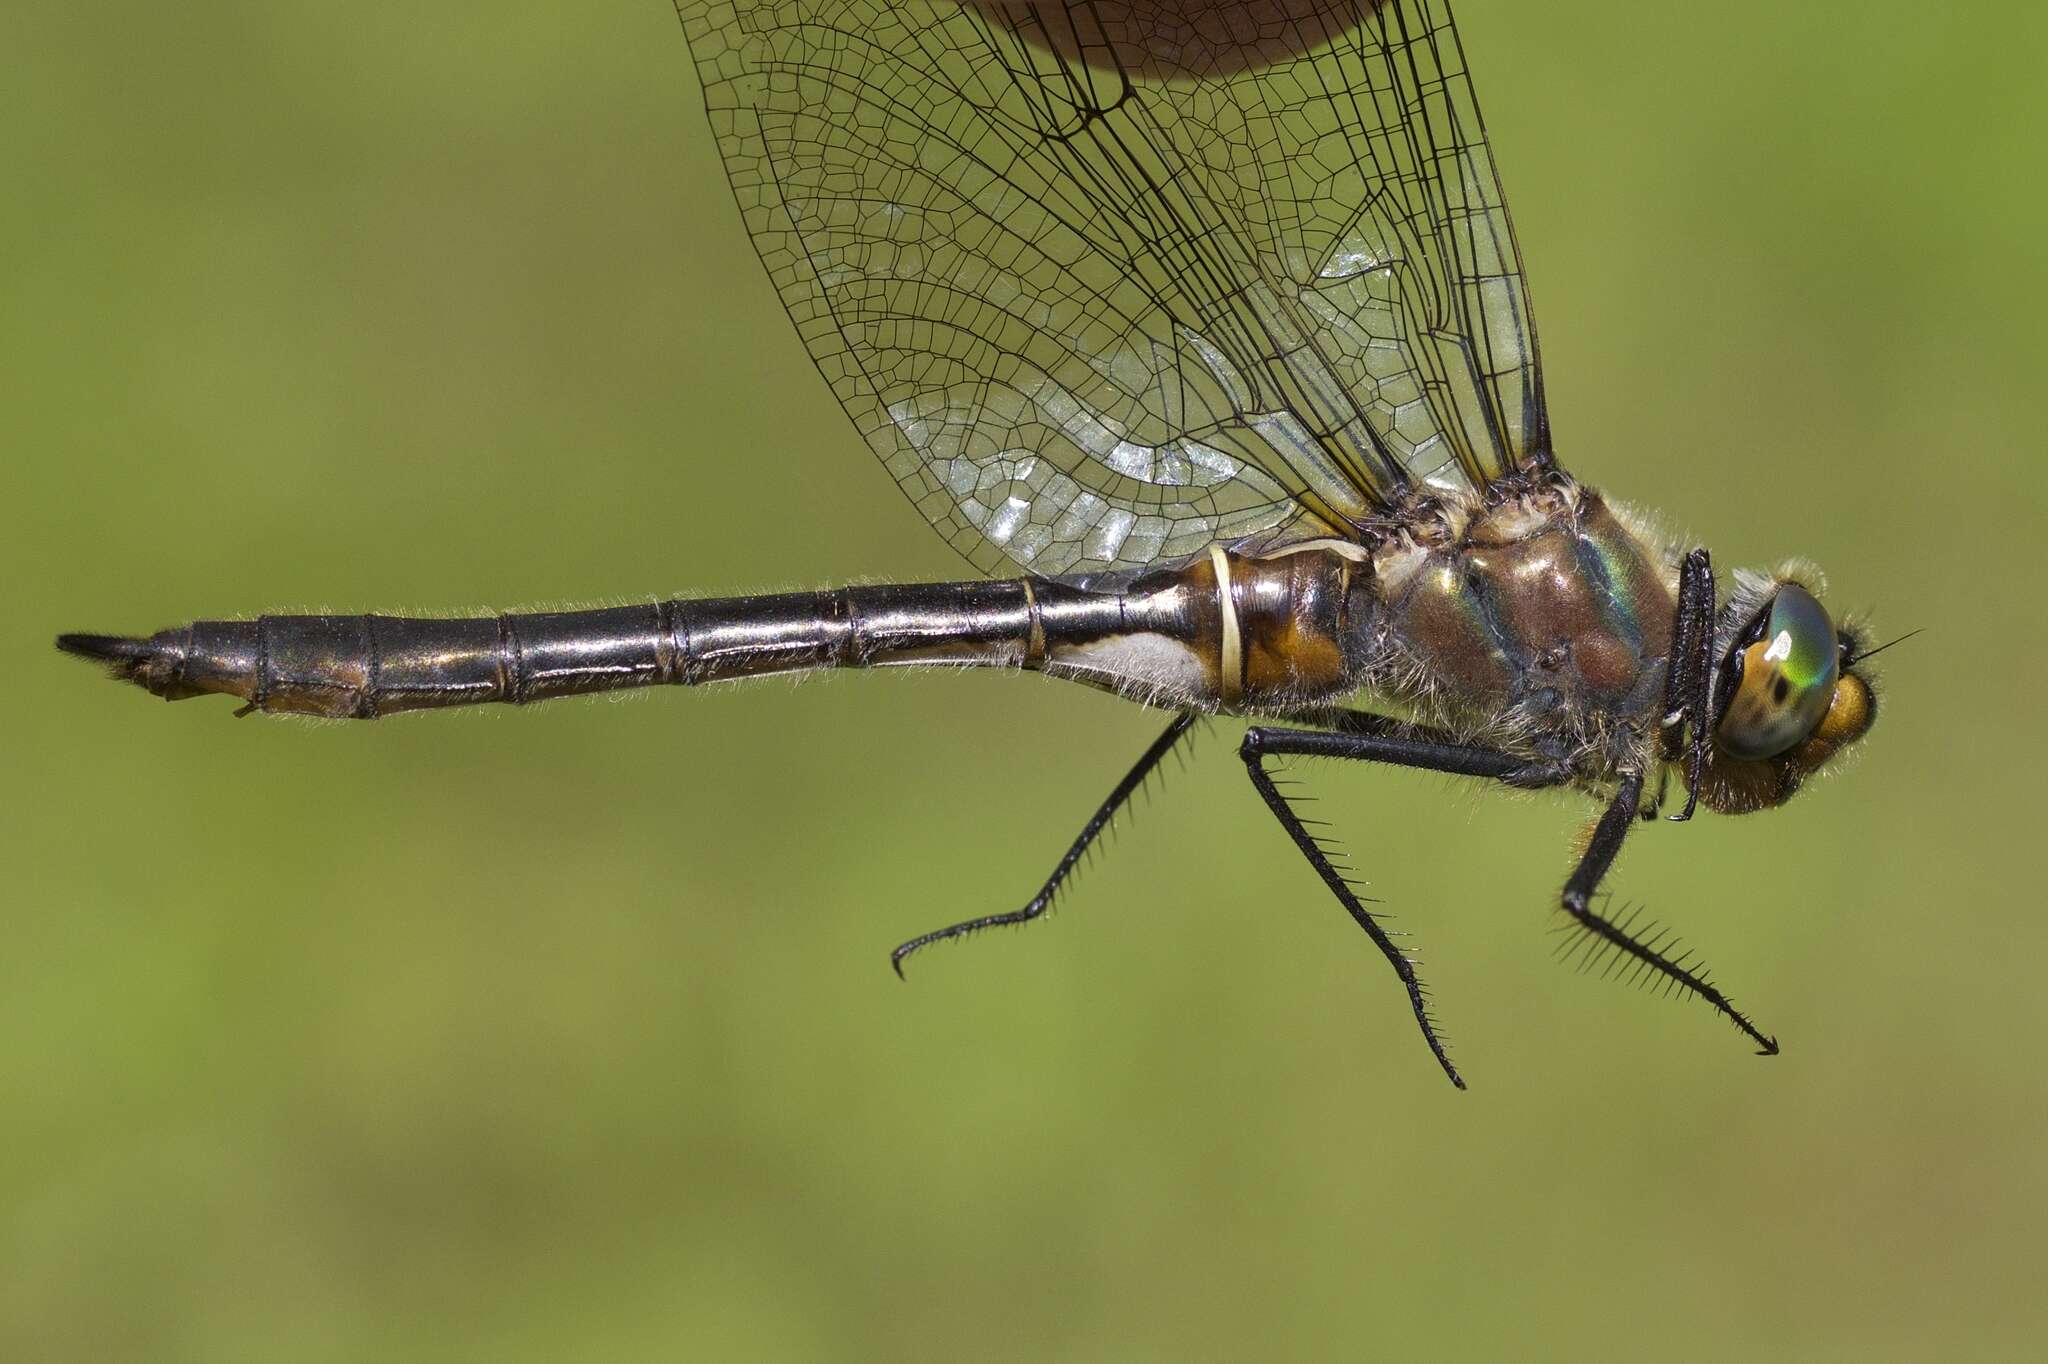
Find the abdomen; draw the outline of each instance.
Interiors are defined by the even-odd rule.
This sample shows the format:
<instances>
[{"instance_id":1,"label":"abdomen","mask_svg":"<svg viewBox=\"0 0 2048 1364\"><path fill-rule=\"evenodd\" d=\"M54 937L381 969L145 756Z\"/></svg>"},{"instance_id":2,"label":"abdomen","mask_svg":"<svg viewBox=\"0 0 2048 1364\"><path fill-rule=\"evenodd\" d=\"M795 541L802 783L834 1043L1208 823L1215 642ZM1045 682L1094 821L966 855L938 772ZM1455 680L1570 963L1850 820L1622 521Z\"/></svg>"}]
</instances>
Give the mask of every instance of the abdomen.
<instances>
[{"instance_id":1,"label":"abdomen","mask_svg":"<svg viewBox=\"0 0 2048 1364\"><path fill-rule=\"evenodd\" d=\"M871 586L721 599L681 600L578 611L438 619L361 615L265 616L247 620L205 620L143 638L79 634L60 637L61 649L110 663L116 675L169 700L224 693L256 710L364 720L404 711L496 702L517 703L652 685L684 685L817 669L916 665L1008 667L1048 672L1166 706L1188 709L1273 708L1342 693L1355 670L1353 607L1371 598L1354 584L1349 559L1312 549L1265 561L1215 553L1180 566L1102 579L1045 579Z\"/></svg>"}]
</instances>

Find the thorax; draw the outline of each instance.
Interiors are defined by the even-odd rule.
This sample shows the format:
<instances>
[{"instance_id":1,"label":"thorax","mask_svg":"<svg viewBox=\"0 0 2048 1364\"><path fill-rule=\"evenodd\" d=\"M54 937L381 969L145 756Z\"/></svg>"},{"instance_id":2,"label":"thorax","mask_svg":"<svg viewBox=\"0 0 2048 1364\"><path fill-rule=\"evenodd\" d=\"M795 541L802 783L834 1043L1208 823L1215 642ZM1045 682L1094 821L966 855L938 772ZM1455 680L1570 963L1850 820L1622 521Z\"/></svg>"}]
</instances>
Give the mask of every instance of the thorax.
<instances>
[{"instance_id":1,"label":"thorax","mask_svg":"<svg viewBox=\"0 0 2048 1364\"><path fill-rule=\"evenodd\" d=\"M1661 710L1676 607L1675 567L1651 537L1627 524L1595 491L1572 484L1549 484L1486 506L1443 502L1395 523L1372 555L1372 583L1380 620L1367 683L1438 722L1498 746L1587 759L1595 769L1607 766L1646 744Z\"/></svg>"}]
</instances>

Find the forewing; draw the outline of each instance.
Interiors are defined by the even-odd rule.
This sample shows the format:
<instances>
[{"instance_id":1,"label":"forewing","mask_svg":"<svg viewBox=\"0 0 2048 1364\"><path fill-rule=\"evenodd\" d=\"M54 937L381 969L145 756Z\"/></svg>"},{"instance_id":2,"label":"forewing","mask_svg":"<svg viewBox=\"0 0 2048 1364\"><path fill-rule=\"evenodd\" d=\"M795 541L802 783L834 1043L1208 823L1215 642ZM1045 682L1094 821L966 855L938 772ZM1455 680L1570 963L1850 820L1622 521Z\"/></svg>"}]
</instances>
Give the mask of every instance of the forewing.
<instances>
[{"instance_id":1,"label":"forewing","mask_svg":"<svg viewBox=\"0 0 2048 1364\"><path fill-rule=\"evenodd\" d=\"M925 517L978 567L1072 573L1180 558L1217 541L1271 543L1353 531L1414 480L1477 486L1547 452L1533 330L1511 233L1448 13L1439 5L1132 1L1050 4L976 0L678 1L715 134L749 232L812 356L867 440Z\"/></svg>"}]
</instances>

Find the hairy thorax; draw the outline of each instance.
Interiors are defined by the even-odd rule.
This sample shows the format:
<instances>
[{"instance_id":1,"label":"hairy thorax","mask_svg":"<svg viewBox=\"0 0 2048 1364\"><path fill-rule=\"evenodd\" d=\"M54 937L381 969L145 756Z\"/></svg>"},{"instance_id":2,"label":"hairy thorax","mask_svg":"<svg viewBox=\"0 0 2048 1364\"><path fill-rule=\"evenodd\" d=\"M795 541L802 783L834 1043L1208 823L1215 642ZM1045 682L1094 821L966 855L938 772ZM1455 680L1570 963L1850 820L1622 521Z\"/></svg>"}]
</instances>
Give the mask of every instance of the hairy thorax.
<instances>
[{"instance_id":1,"label":"hairy thorax","mask_svg":"<svg viewBox=\"0 0 2048 1364\"><path fill-rule=\"evenodd\" d=\"M1676 607L1674 571L1651 537L1626 523L1595 491L1568 482L1551 481L1487 505L1445 499L1396 522L1371 558L1380 629L1369 686L1404 703L1421 718L1499 747L1569 761L1587 777L1602 777L1641 761L1652 743L1662 703Z\"/></svg>"}]
</instances>

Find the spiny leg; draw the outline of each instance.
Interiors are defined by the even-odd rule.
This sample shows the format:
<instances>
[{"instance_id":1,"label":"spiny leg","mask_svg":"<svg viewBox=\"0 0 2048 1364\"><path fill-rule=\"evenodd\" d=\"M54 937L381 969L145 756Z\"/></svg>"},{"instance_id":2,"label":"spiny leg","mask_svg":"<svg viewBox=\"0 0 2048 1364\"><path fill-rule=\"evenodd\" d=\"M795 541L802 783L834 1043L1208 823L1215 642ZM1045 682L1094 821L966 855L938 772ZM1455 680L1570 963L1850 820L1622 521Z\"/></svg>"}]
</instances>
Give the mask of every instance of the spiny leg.
<instances>
[{"instance_id":1,"label":"spiny leg","mask_svg":"<svg viewBox=\"0 0 2048 1364\"><path fill-rule=\"evenodd\" d=\"M1447 772L1543 785L1526 760L1509 754L1457 743L1445 735L1424 731L1419 734L1389 719L1364 712L1335 710L1305 713L1301 718L1342 730L1336 733L1255 727L1247 731L1239 751L1254 787L1291 840L1342 905L1382 953L1400 979L1427 1045L1452 1083L1462 1090L1466 1084L1449 1058L1428 1007L1426 993L1412 962L1397 946L1292 807L1264 768L1265 756L1291 755L1366 759Z\"/></svg>"},{"instance_id":2,"label":"spiny leg","mask_svg":"<svg viewBox=\"0 0 2048 1364\"><path fill-rule=\"evenodd\" d=\"M1645 941L1632 934L1633 925L1610 920L1590 909L1590 898L1613 862L1637 816L1644 782L1640 774L1625 776L1614 799L1597 824L1583 856L1565 886L1561 898L1562 908L1581 928L1607 946L1626 955L1679 988L1699 996L1756 1042L1764 1056L1779 1053L1777 1041L1759 1031L1710 980L1684 958L1673 958L1660 949L1661 944Z\"/></svg>"},{"instance_id":3,"label":"spiny leg","mask_svg":"<svg viewBox=\"0 0 2048 1364\"><path fill-rule=\"evenodd\" d=\"M1448 732L1350 708L1326 707L1289 712L1284 718L1315 726L1315 731L1261 727L1246 732L1249 743L1255 733L1262 751L1270 754L1374 761L1449 774L1490 778L1521 789L1541 789L1566 783L1572 775L1568 764L1560 760L1532 759L1468 743Z\"/></svg>"},{"instance_id":4,"label":"spiny leg","mask_svg":"<svg viewBox=\"0 0 2048 1364\"><path fill-rule=\"evenodd\" d=\"M1191 713L1180 713L1160 734L1092 815L1038 892L1020 909L975 918L917 936L896 947L891 954L891 965L902 978L904 960L922 948L943 940L964 937L992 927L1026 923L1043 915L1078 862L1160 763L1187 732L1196 717Z\"/></svg>"},{"instance_id":5,"label":"spiny leg","mask_svg":"<svg viewBox=\"0 0 2048 1364\"><path fill-rule=\"evenodd\" d=\"M1241 752L1259 784L1263 775L1258 756L1284 754L1375 761L1453 774L1489 778L1528 789L1561 784L1571 775L1565 763L1527 760L1507 753L1458 742L1453 736L1405 725L1367 712L1334 710L1305 712L1298 718L1341 731L1334 733L1258 728L1248 730ZM1777 1042L1761 1033L1700 970L1659 950L1664 944L1635 937L1631 924L1617 924L1590 909L1591 896L1618 853L1640 806L1643 784L1641 774L1630 774L1603 816L1562 895L1562 906L1584 931L1680 988L1701 997L1758 1043L1762 1054L1777 1054ZM1410 965L1391 949L1383 934L1334 874L1290 812L1281 821L1343 903L1395 965L1409 991L1427 1040L1453 1079L1462 1085L1444 1057L1431 1023L1418 1002L1420 995ZM1270 808L1285 803L1267 779L1260 788Z\"/></svg>"},{"instance_id":6,"label":"spiny leg","mask_svg":"<svg viewBox=\"0 0 2048 1364\"><path fill-rule=\"evenodd\" d=\"M1678 604L1671 657L1668 665L1664 725L1675 742L1682 727L1686 734L1685 769L1686 803L1682 812L1670 818L1675 822L1688 821L1695 813L1700 779L1711 741L1713 698L1712 652L1715 639L1715 588L1709 552L1703 547L1691 551L1680 563Z\"/></svg>"}]
</instances>

